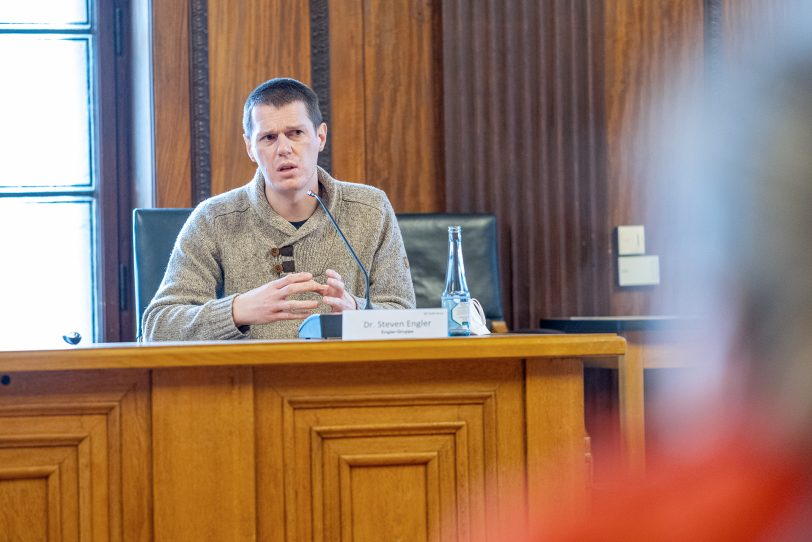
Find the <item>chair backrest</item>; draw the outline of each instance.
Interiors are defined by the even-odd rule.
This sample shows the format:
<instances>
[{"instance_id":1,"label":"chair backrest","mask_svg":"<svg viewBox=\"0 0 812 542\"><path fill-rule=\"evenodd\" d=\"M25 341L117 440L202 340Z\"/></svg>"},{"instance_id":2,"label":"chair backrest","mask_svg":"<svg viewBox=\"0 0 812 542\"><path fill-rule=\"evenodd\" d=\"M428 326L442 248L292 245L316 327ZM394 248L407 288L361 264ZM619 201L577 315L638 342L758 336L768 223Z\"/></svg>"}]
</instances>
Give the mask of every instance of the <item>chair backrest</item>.
<instances>
[{"instance_id":1,"label":"chair backrest","mask_svg":"<svg viewBox=\"0 0 812 542\"><path fill-rule=\"evenodd\" d=\"M483 306L486 318L498 327L504 320L501 296L496 220L493 214L478 214L429 213L425 214L398 214L397 218L409 260L418 308L438 307L444 286L447 263L448 225L462 226L464 260L469 288L473 297L477 298ZM141 322L144 311L154 296L163 278L176 238L192 209L134 209L133 215L134 283L136 314L136 336L141 336Z\"/></svg>"},{"instance_id":2,"label":"chair backrest","mask_svg":"<svg viewBox=\"0 0 812 542\"><path fill-rule=\"evenodd\" d=\"M163 278L177 236L192 210L187 208L181 209L160 208L162 209L134 209L133 216L134 285L136 314L136 336L141 337L141 322L144 311L154 296Z\"/></svg>"},{"instance_id":3,"label":"chair backrest","mask_svg":"<svg viewBox=\"0 0 812 542\"><path fill-rule=\"evenodd\" d=\"M441 294L444 288L448 257L448 226L462 226L463 255L468 285L472 296L480 301L487 318L497 330L504 325L504 316L501 299L496 217L491 214L422 213L418 214L398 214L397 218L409 260L418 308L439 307Z\"/></svg>"}]
</instances>

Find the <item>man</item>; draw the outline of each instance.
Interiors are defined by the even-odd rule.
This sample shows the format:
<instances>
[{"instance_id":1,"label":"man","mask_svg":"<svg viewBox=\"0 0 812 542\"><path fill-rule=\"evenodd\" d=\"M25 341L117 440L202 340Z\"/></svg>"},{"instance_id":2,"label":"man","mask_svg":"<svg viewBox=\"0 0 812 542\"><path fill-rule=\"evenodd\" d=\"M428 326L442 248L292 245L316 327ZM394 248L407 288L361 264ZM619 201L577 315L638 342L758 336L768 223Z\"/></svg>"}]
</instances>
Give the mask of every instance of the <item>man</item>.
<instances>
[{"instance_id":1,"label":"man","mask_svg":"<svg viewBox=\"0 0 812 542\"><path fill-rule=\"evenodd\" d=\"M373 308L414 308L415 298L405 250L393 210L384 192L371 186L337 181L317 165L318 153L324 149L327 133L314 92L305 85L292 79L280 78L264 82L250 94L244 106L243 125L247 155L259 168L249 184L205 201L194 210L177 239L162 284L143 315L144 340L275 339L297 337L299 321L312 314L365 308L365 278L315 198L306 195L309 190L320 195L370 273L370 297Z\"/></svg>"}]
</instances>

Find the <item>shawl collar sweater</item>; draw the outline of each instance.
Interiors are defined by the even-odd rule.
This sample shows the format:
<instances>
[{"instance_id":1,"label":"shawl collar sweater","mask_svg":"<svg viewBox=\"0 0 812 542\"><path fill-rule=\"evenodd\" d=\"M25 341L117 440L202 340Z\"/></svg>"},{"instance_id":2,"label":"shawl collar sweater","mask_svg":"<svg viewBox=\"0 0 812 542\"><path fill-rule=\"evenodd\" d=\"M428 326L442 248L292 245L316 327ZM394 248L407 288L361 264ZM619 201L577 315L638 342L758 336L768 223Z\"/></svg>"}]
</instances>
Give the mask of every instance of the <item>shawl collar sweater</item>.
<instances>
[{"instance_id":1,"label":"shawl collar sweater","mask_svg":"<svg viewBox=\"0 0 812 542\"><path fill-rule=\"evenodd\" d=\"M170 340L273 339L297 337L300 320L283 321L236 328L231 308L234 297L291 272L311 272L318 283L326 283L326 269L336 270L344 280L347 291L355 298L359 308L364 308L364 276L320 206L298 230L274 211L266 199L264 178L258 169L253 180L241 187L202 202L192 213L177 238L163 281L143 317L144 340ZM371 186L337 181L319 167L318 172L320 195L370 274L370 297L373 308L414 308L415 298L405 250L394 212L384 192ZM291 298L322 300L317 293L305 293ZM330 307L320 302L315 313L330 312Z\"/></svg>"}]
</instances>

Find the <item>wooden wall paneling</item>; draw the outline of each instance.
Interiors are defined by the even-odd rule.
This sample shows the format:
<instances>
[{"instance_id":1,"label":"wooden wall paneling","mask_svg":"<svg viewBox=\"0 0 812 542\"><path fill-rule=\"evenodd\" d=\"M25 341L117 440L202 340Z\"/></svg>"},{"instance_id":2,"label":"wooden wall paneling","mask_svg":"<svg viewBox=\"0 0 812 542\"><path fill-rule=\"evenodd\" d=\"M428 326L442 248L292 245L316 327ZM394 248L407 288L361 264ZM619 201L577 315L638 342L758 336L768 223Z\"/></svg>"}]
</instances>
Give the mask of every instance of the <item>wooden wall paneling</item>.
<instances>
[{"instance_id":1,"label":"wooden wall paneling","mask_svg":"<svg viewBox=\"0 0 812 542\"><path fill-rule=\"evenodd\" d=\"M550 188L545 204L552 219L550 231L553 250L547 263L552 279L547 286L553 293L546 310L568 315L603 313L606 307L605 292L597 286L596 279L605 276L607 237L602 217L607 207L606 194L600 188L604 181L605 165L602 161L603 127L601 97L595 90L602 88L602 79L589 71L594 57L603 54L596 37L601 36L602 11L587 3L559 1L550 4L544 16L556 22L550 30L553 51L547 73L552 77L550 86L553 122L550 161L546 182Z\"/></svg>"},{"instance_id":2,"label":"wooden wall paneling","mask_svg":"<svg viewBox=\"0 0 812 542\"><path fill-rule=\"evenodd\" d=\"M490 2L473 3L455 0L445 0L443 4L443 37L444 140L445 150L446 210L453 212L495 212L499 221L501 265L503 279L502 292L511 292L513 269L506 264L513 250L509 235L514 225L494 203L490 196L498 191L510 191L515 188L509 186L502 171L510 166L506 159L498 159L500 175L494 178L492 183L481 182L483 178L492 179L488 169L496 166L491 149L499 149L510 143L507 137L498 142L493 135L496 131L493 117L489 114L498 98L492 81L505 80L498 72L500 65L495 60L502 57L493 44L497 30L492 22L497 4ZM516 320L511 318L514 295L508 295L503 301L507 320L515 324Z\"/></svg>"},{"instance_id":3,"label":"wooden wall paneling","mask_svg":"<svg viewBox=\"0 0 812 542\"><path fill-rule=\"evenodd\" d=\"M380 0L332 0L330 4L331 103L332 107L334 174L340 178L374 185L386 191L397 212L428 212L441 210L444 205L441 89L440 3L436 0L411 0L393 3Z\"/></svg>"},{"instance_id":4,"label":"wooden wall paneling","mask_svg":"<svg viewBox=\"0 0 812 542\"><path fill-rule=\"evenodd\" d=\"M364 71L366 108L366 150L368 179L387 192L398 212L429 212L443 209L443 178L442 118L440 107L441 79L440 48L436 32L441 14L439 2L432 0L415 0L393 3L386 0L365 0L365 18Z\"/></svg>"},{"instance_id":5,"label":"wooden wall paneling","mask_svg":"<svg viewBox=\"0 0 812 542\"><path fill-rule=\"evenodd\" d=\"M366 162L366 105L364 71L364 3L360 0L329 0L328 6L329 16L329 45L331 121L328 127L328 137L331 141L332 157L332 174L339 179L356 182L368 182ZM374 185L378 180L372 179Z\"/></svg>"},{"instance_id":6,"label":"wooden wall paneling","mask_svg":"<svg viewBox=\"0 0 812 542\"><path fill-rule=\"evenodd\" d=\"M162 540L256 540L257 511L255 485L255 461L253 371L248 367L235 368L199 368L154 370L152 403L153 423L153 480L155 511L155 539ZM173 438L179 432L188 436L183 439Z\"/></svg>"},{"instance_id":7,"label":"wooden wall paneling","mask_svg":"<svg viewBox=\"0 0 812 542\"><path fill-rule=\"evenodd\" d=\"M607 269L605 224L601 218L606 209L605 192L596 189L601 183L603 151L601 78L588 68L600 63L601 44L593 37L602 35L602 10L560 0L542 3L527 0L493 1L475 3L447 0L443 4L444 96L447 210L461 212L496 212L500 227L503 291L510 293L504 301L512 328L536 327L541 316L597 313L606 305L605 290L594 283Z\"/></svg>"},{"instance_id":8,"label":"wooden wall paneling","mask_svg":"<svg viewBox=\"0 0 812 542\"><path fill-rule=\"evenodd\" d=\"M658 243L656 224L647 221L651 213L646 211L657 207L658 199L667 197L667 192L653 189L666 171L651 159L656 156L654 144L669 135L668 127L675 124L668 119L676 119L674 110L684 103L700 103L702 95L704 17L702 0L660 0L649 2L605 2L606 105L607 113L607 186L610 205L606 230L610 233L615 226L626 224L646 224L646 253L660 255L662 285L651 288L622 289L618 287L615 271L606 277L605 287L612 292L610 310L613 315L643 315L651 313L655 297L666 293L669 288L668 247ZM613 253L613 270L616 265Z\"/></svg>"},{"instance_id":9,"label":"wooden wall paneling","mask_svg":"<svg viewBox=\"0 0 812 542\"><path fill-rule=\"evenodd\" d=\"M601 2L588 2L586 10L587 26L585 76L588 93L584 111L588 112L582 120L589 128L587 132L586 165L586 200L584 211L588 216L589 231L581 240L582 262L588 262L589 273L582 284L589 289L589 294L580 308L581 314L609 315L610 300L605 290L605 277L612 275L611 248L611 232L606 231L606 219L609 205L607 181L607 123L605 93L606 80L604 74L605 65L604 10Z\"/></svg>"},{"instance_id":10,"label":"wooden wall paneling","mask_svg":"<svg viewBox=\"0 0 812 542\"><path fill-rule=\"evenodd\" d=\"M155 206L160 207L190 207L192 202L191 173L191 141L189 75L189 0L153 0L152 5L152 37L154 132L153 137L155 153ZM144 118L134 120L143 123Z\"/></svg>"},{"instance_id":11,"label":"wooden wall paneling","mask_svg":"<svg viewBox=\"0 0 812 542\"><path fill-rule=\"evenodd\" d=\"M242 108L249 93L259 84L274 77L291 77L310 84L310 23L309 3L304 1L292 2L285 0L255 0L238 4L225 0L208 0L209 71L211 124L211 194L218 194L245 184L254 174L256 165L248 159L242 136Z\"/></svg>"}]
</instances>

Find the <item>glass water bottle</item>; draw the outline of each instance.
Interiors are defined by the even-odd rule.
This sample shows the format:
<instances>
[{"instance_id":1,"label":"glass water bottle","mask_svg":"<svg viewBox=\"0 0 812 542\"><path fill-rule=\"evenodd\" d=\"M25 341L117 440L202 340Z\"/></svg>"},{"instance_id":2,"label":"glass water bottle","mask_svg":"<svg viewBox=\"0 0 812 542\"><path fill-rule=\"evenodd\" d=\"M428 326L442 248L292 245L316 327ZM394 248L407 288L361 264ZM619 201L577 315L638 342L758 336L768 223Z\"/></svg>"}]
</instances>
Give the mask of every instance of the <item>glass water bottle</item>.
<instances>
[{"instance_id":1,"label":"glass water bottle","mask_svg":"<svg viewBox=\"0 0 812 542\"><path fill-rule=\"evenodd\" d=\"M448 333L452 336L470 335L470 295L466 279L461 244L461 226L448 226L448 264L444 291L441 298L442 302L442 307L448 309Z\"/></svg>"}]
</instances>

